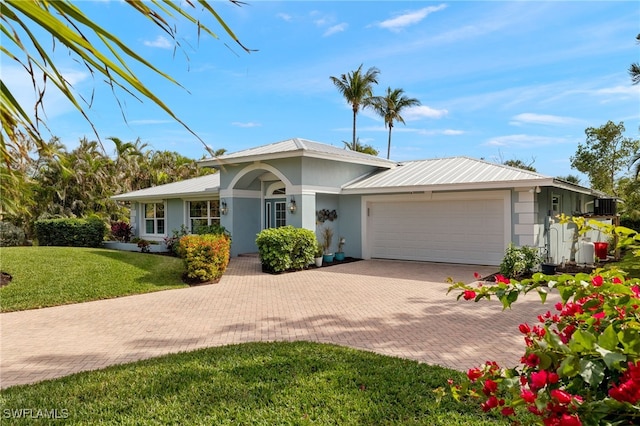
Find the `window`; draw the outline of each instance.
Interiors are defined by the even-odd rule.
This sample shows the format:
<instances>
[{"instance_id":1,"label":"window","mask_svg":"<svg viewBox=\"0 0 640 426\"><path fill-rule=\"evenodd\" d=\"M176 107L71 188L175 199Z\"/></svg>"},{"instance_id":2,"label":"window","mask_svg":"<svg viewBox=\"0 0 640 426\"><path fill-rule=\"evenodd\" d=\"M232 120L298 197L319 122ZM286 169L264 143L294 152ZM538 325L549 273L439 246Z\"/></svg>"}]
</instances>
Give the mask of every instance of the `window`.
<instances>
[{"instance_id":1,"label":"window","mask_svg":"<svg viewBox=\"0 0 640 426\"><path fill-rule=\"evenodd\" d=\"M165 212L164 203L148 203L144 205L145 221L145 234L149 235L158 234L165 235Z\"/></svg>"},{"instance_id":2,"label":"window","mask_svg":"<svg viewBox=\"0 0 640 426\"><path fill-rule=\"evenodd\" d=\"M189 202L189 217L190 231L195 232L199 226L220 225L220 219L219 200L212 200L210 201L193 201Z\"/></svg>"},{"instance_id":3,"label":"window","mask_svg":"<svg viewBox=\"0 0 640 426\"><path fill-rule=\"evenodd\" d=\"M559 195L553 194L552 197L551 201L551 205L552 215L554 216L560 213L561 211L561 198Z\"/></svg>"}]
</instances>

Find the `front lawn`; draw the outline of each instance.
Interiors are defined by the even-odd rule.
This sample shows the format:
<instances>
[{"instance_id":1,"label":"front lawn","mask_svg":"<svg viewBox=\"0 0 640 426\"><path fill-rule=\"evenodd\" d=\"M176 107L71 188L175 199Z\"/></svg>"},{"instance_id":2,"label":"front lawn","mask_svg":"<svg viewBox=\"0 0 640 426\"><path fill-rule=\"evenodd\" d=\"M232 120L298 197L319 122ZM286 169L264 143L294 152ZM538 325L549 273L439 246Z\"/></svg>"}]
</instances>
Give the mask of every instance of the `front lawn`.
<instances>
[{"instance_id":1,"label":"front lawn","mask_svg":"<svg viewBox=\"0 0 640 426\"><path fill-rule=\"evenodd\" d=\"M5 312L55 306L150 292L169 289L186 287L181 278L184 269L180 259L159 255L91 248L53 247L7 247L0 250L0 269L12 275L13 279L10 284L0 289L0 311Z\"/></svg>"},{"instance_id":2,"label":"front lawn","mask_svg":"<svg viewBox=\"0 0 640 426\"><path fill-rule=\"evenodd\" d=\"M160 424L211 425L398 425L508 425L502 418L481 414L479 409L446 398L438 406L433 390L447 385L448 377L460 381L465 374L459 372L416 362L332 345L304 342L289 343L250 343L175 354L92 372L87 372L37 384L12 387L3 391L3 414L22 407L57 410L56 415L66 417L65 424L91 424L104 422L123 425ZM2 424L32 424L34 419L5 418Z\"/></svg>"}]
</instances>

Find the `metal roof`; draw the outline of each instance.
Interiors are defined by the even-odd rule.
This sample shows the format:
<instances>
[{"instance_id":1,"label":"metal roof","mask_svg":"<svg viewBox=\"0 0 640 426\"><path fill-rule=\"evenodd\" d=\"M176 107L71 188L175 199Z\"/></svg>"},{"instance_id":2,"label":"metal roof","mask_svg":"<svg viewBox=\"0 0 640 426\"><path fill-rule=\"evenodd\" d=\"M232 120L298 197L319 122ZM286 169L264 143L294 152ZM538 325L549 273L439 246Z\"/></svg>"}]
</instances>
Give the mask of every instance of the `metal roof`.
<instances>
[{"instance_id":1,"label":"metal roof","mask_svg":"<svg viewBox=\"0 0 640 426\"><path fill-rule=\"evenodd\" d=\"M204 166L216 167L221 167L225 164L244 162L249 162L272 159L307 156L305 157L311 157L329 159L345 162L362 164L388 168L395 166L395 162L378 157L335 146L300 138L295 138L227 154L218 157L201 160L198 163Z\"/></svg>"},{"instance_id":2,"label":"metal roof","mask_svg":"<svg viewBox=\"0 0 640 426\"><path fill-rule=\"evenodd\" d=\"M122 201L130 201L152 199L157 199L183 197L194 197L218 194L220 185L220 173L215 173L208 175L143 189L111 197L112 199Z\"/></svg>"},{"instance_id":3,"label":"metal roof","mask_svg":"<svg viewBox=\"0 0 640 426\"><path fill-rule=\"evenodd\" d=\"M345 193L355 193L385 190L398 190L412 188L423 188L436 186L440 189L445 186L449 187L462 186L476 186L480 184L490 187L495 187L504 185L511 186L515 184L553 185L553 178L525 170L466 157L447 158L411 161L400 163L397 167L377 173L346 185L343 189Z\"/></svg>"}]
</instances>

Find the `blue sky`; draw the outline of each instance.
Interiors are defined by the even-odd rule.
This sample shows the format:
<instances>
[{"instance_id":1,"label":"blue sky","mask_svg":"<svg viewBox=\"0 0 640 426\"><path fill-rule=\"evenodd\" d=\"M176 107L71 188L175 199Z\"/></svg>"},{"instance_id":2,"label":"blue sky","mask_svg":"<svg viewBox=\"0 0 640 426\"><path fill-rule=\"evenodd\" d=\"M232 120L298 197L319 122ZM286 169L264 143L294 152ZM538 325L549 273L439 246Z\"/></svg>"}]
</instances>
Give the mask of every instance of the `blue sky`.
<instances>
[{"instance_id":1,"label":"blue sky","mask_svg":"<svg viewBox=\"0 0 640 426\"><path fill-rule=\"evenodd\" d=\"M520 159L549 176L577 174L568 164L587 127L599 127L609 120L626 123L626 136L638 138L640 118L640 86L632 86L626 69L640 58L640 47L634 41L640 30L640 5L636 2L520 2L476 1L472 2L374 1L250 1L241 8L222 1L213 5L245 45L258 51L245 54L220 30L220 40L198 36L192 27L177 22L182 49L174 53L173 44L156 26L141 19L120 1L82 2L79 7L179 82L184 89L172 85L144 70L139 75L212 149L225 148L230 152L295 137L305 138L339 146L351 139L352 112L329 78L354 70L361 64L381 70L375 93L382 95L387 87L403 88L408 96L420 99L422 106L403 113L407 125L397 123L393 130L391 156L394 161L464 155L494 161ZM89 114L103 139L112 135L124 140L140 138L156 150L173 150L194 159L206 154L201 143L149 101L141 103L122 92L117 93L129 123L125 123L111 91L58 48L57 53L68 79L87 97L96 89ZM71 148L82 136L94 138L90 127L51 90L46 104L49 129ZM386 157L387 131L382 120L366 109L358 115L358 137ZM3 79L14 84L23 100L29 85L10 64L3 63ZM113 148L105 139L106 150Z\"/></svg>"}]
</instances>

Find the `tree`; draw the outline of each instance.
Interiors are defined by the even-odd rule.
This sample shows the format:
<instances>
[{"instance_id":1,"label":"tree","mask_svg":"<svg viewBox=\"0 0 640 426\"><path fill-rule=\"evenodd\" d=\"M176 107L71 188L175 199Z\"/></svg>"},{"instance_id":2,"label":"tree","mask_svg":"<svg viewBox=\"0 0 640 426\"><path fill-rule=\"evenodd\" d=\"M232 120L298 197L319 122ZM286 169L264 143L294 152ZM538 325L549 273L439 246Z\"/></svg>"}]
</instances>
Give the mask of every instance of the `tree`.
<instances>
[{"instance_id":1,"label":"tree","mask_svg":"<svg viewBox=\"0 0 640 426\"><path fill-rule=\"evenodd\" d=\"M639 84L640 82L640 63L636 62L631 64L628 70L632 80L632 84ZM636 37L636 41L640 44L640 35L639 33Z\"/></svg>"},{"instance_id":2,"label":"tree","mask_svg":"<svg viewBox=\"0 0 640 426\"><path fill-rule=\"evenodd\" d=\"M585 129L586 139L586 144L579 144L575 155L571 157L571 167L587 175L592 188L609 194L618 195L616 188L616 179L628 166L630 156L640 148L640 140L635 140L622 136L625 129L623 122L617 124L609 121L604 125L598 128L589 128Z\"/></svg>"},{"instance_id":3,"label":"tree","mask_svg":"<svg viewBox=\"0 0 640 426\"><path fill-rule=\"evenodd\" d=\"M361 143L357 137L355 148L355 150L353 149L353 145L350 142L342 141L345 146L345 148L350 150L371 155L376 156L380 153L376 149L370 145L366 145Z\"/></svg>"},{"instance_id":4,"label":"tree","mask_svg":"<svg viewBox=\"0 0 640 426\"><path fill-rule=\"evenodd\" d=\"M632 157L629 164L629 167L631 171L632 175L636 180L640 180L640 151L637 151Z\"/></svg>"},{"instance_id":5,"label":"tree","mask_svg":"<svg viewBox=\"0 0 640 426\"><path fill-rule=\"evenodd\" d=\"M578 185L580 185L580 178L576 175L568 174L570 175L562 176L557 176L556 178L564 181Z\"/></svg>"},{"instance_id":6,"label":"tree","mask_svg":"<svg viewBox=\"0 0 640 426\"><path fill-rule=\"evenodd\" d=\"M409 107L421 105L420 101L415 98L411 98L404 96L404 90L400 88L392 90L391 87L388 87L385 96L374 97L372 100L372 106L377 113L384 119L385 125L389 129L388 134L388 142L387 159L390 159L391 135L393 126L396 121L404 124L405 122L403 118L400 114L403 110Z\"/></svg>"},{"instance_id":7,"label":"tree","mask_svg":"<svg viewBox=\"0 0 640 426\"><path fill-rule=\"evenodd\" d=\"M503 165L507 165L508 166L525 170L533 172L537 172L536 168L532 166L534 165L535 160L533 160L528 164L523 161L523 160L518 159L515 159L511 160L507 160L502 162Z\"/></svg>"},{"instance_id":8,"label":"tree","mask_svg":"<svg viewBox=\"0 0 640 426\"><path fill-rule=\"evenodd\" d=\"M356 134L356 117L361 107L364 108L370 106L373 95L373 85L378 83L377 79L380 72L377 68L373 67L369 68L363 75L362 71L362 63L357 70L342 75L338 78L333 76L329 77L348 103L352 106L353 116L353 127L352 150L356 151L356 145L357 141Z\"/></svg>"},{"instance_id":9,"label":"tree","mask_svg":"<svg viewBox=\"0 0 640 426\"><path fill-rule=\"evenodd\" d=\"M3 35L2 54L21 65L30 75L34 91L38 99L34 105L35 119L31 118L15 98L10 88L0 79L2 130L0 134L0 157L7 167L7 173L12 173L11 163L14 155L28 155L21 144L25 140L33 140L38 147L43 148L45 144L40 135L39 124L47 125L41 116L47 83L54 84L72 105L91 123L80 96L75 94L71 86L53 61L49 44L44 42L36 30L41 30L51 36L54 46L64 46L74 58L94 75L101 75L113 89L121 89L137 98L146 98L158 106L195 136L201 140L158 96L149 90L132 70L134 63L174 84L180 84L130 48L114 34L99 26L83 13L76 3L61 0L43 1L4 0L0 2L1 28ZM128 5L161 29L174 40L176 48L180 48L174 21L181 19L196 27L198 36L203 31L215 38L219 38L202 19L208 16L213 18L235 42L248 52L228 26L206 0L199 0L178 3L171 0L151 0L147 1L127 1ZM190 13L183 5L196 9L197 4L205 13L204 17ZM240 0L230 0L233 4L240 5Z\"/></svg>"}]
</instances>

